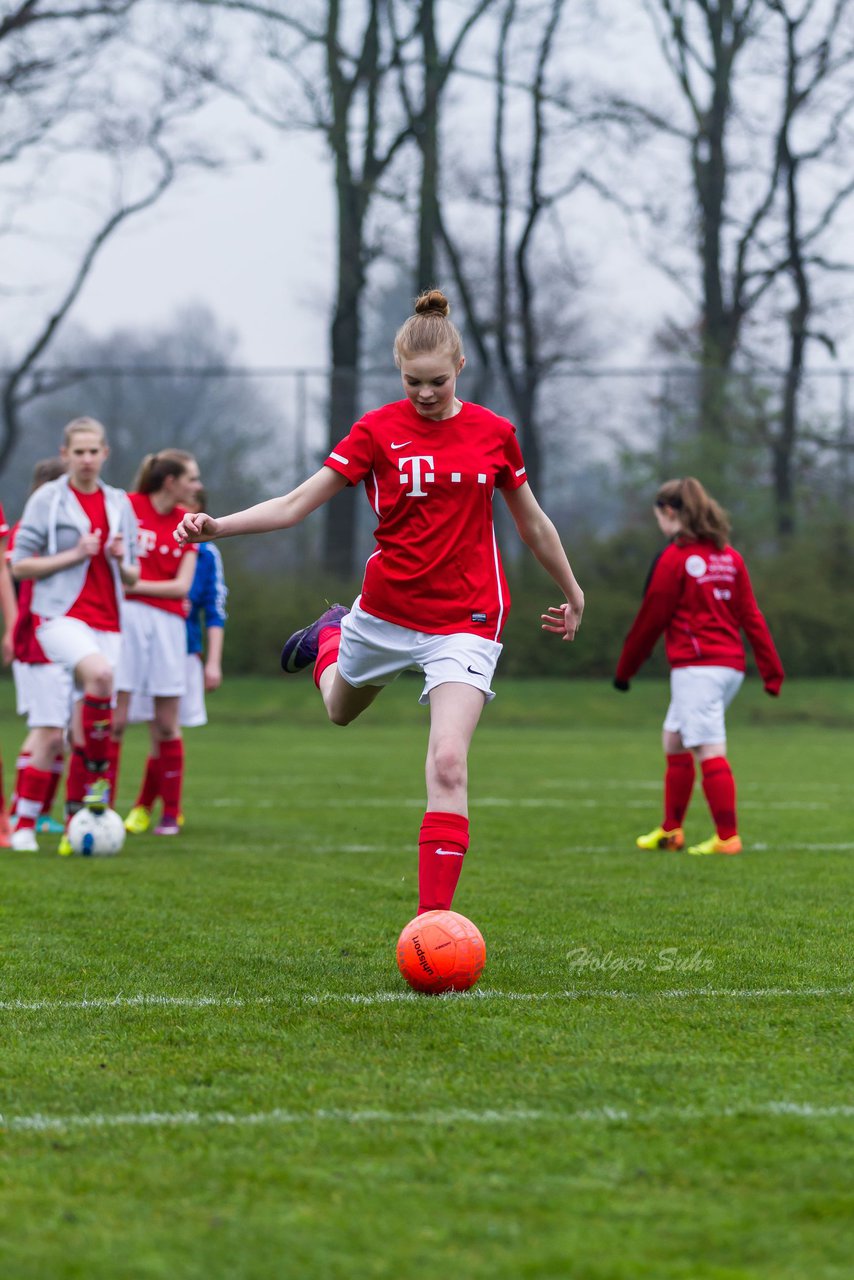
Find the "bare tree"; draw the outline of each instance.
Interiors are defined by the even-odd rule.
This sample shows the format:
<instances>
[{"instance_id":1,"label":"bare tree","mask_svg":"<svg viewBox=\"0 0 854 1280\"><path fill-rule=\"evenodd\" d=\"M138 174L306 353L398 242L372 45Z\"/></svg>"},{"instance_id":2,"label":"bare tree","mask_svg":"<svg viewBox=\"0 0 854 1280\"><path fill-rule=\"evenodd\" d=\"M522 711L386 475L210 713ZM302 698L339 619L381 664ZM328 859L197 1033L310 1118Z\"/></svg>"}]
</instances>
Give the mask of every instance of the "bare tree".
<instances>
[{"instance_id":1,"label":"bare tree","mask_svg":"<svg viewBox=\"0 0 854 1280\"><path fill-rule=\"evenodd\" d=\"M436 253L443 234L440 201L441 145L440 140L444 94L451 78L459 68L462 51L469 37L486 14L497 7L499 0L476 0L443 47L439 32L436 0L412 0L415 13L412 27L407 31L397 11L399 7L406 18L409 7L406 3L395 5L394 0L389 0L389 14L394 30L396 59L400 75L399 88L414 139L420 152L420 169L417 200L417 259L415 277L416 294L436 283Z\"/></svg>"},{"instance_id":2,"label":"bare tree","mask_svg":"<svg viewBox=\"0 0 854 1280\"><path fill-rule=\"evenodd\" d=\"M62 283L50 286L51 297L10 359L0 382L0 471L5 467L22 431L21 407L56 387L56 377L41 364L74 306L104 245L132 218L155 204L185 168L218 164L218 156L183 130L186 123L204 104L206 92L174 69L167 45L167 24L159 20L153 37L151 25L157 16L142 0L105 0L53 8L39 0L22 3L0 23L1 86L11 123L0 159L8 212L0 236L10 246L34 239L38 206L50 205L54 217L62 196L71 202L83 231L78 239L63 240L59 254ZM14 304L22 289L11 280L12 257L1 292ZM136 28L129 23L132 9L141 19Z\"/></svg>"},{"instance_id":3,"label":"bare tree","mask_svg":"<svg viewBox=\"0 0 854 1280\"><path fill-rule=\"evenodd\" d=\"M102 48L124 31L129 14L137 0L70 0L58 7L46 0L18 0L0 19L0 98L3 115L3 129L0 135L0 165L17 159L28 149L42 142L53 127L83 106L80 97L84 80L95 64Z\"/></svg>"},{"instance_id":4,"label":"bare tree","mask_svg":"<svg viewBox=\"0 0 854 1280\"><path fill-rule=\"evenodd\" d=\"M477 84L488 87L493 99L490 166L458 170L453 180L440 185L436 193L436 222L443 250L463 306L468 336L473 340L480 367L494 372L501 380L524 445L528 474L535 488L542 479L544 451L539 399L543 381L555 363L566 358L574 345L579 350L575 315L565 299L572 271L566 256L561 212L563 204L586 179L584 168L556 142L556 127L565 128L566 113L563 103L556 111L554 65L565 48L561 37L566 0L549 0L534 7L504 0L499 9L493 63ZM463 186L475 199L465 203L467 218L453 212ZM472 243L471 225L479 227L478 244Z\"/></svg>"},{"instance_id":5,"label":"bare tree","mask_svg":"<svg viewBox=\"0 0 854 1280\"><path fill-rule=\"evenodd\" d=\"M785 87L776 134L777 166L779 170L783 227L779 252L779 274L788 286L790 303L785 312L787 355L779 422L765 430L771 452L776 531L781 541L790 538L796 528L796 470L801 431L799 404L808 349L811 342L819 342L832 353L836 350L833 332L817 327L821 309L815 295L825 277L854 270L854 265L828 253L825 247L854 193L854 181L850 169L851 146L854 141L854 26L849 4L836 0L828 10L811 0L797 4L789 0L764 0L765 5L782 22L785 57Z\"/></svg>"},{"instance_id":6,"label":"bare tree","mask_svg":"<svg viewBox=\"0 0 854 1280\"><path fill-rule=\"evenodd\" d=\"M397 58L385 0L318 0L297 13L292 5L256 3L252 0L193 0L206 10L243 14L249 27L255 52L266 60L271 83L258 84L259 77L245 77L218 66L207 67L208 77L243 102L254 115L280 130L315 130L324 136L333 162L337 222L335 292L330 330L329 441L332 445L360 414L359 361L362 333L361 307L370 263L378 251L371 238L370 215L382 182L411 135L411 125L398 108L396 95L385 92ZM356 516L354 494L346 493L326 509L323 559L328 570L345 578L353 572Z\"/></svg>"}]
</instances>

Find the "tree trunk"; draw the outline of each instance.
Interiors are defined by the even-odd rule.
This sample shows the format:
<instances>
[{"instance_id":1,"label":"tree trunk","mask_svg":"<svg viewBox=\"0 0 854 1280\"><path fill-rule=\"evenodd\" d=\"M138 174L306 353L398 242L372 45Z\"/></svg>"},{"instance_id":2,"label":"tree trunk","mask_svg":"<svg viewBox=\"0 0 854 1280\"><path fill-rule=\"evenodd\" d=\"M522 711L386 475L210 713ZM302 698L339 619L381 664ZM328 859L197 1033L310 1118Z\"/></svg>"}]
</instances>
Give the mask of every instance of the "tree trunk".
<instances>
[{"instance_id":1,"label":"tree trunk","mask_svg":"<svg viewBox=\"0 0 854 1280\"><path fill-rule=\"evenodd\" d=\"M359 417L359 362L361 327L359 308L365 283L363 234L364 210L358 190L343 166L339 164L337 174L338 218L338 265L336 301L331 330L331 365L329 395L328 445L331 450ZM324 569L337 578L349 578L355 570L356 516L355 490L347 488L327 506L322 555Z\"/></svg>"},{"instance_id":2,"label":"tree trunk","mask_svg":"<svg viewBox=\"0 0 854 1280\"><path fill-rule=\"evenodd\" d=\"M438 109L442 78L435 28L435 0L421 0L418 23L422 46L424 86L423 113L415 130L422 159L420 189L416 293L436 286L436 248L438 236L438 194L439 172Z\"/></svg>"}]
</instances>

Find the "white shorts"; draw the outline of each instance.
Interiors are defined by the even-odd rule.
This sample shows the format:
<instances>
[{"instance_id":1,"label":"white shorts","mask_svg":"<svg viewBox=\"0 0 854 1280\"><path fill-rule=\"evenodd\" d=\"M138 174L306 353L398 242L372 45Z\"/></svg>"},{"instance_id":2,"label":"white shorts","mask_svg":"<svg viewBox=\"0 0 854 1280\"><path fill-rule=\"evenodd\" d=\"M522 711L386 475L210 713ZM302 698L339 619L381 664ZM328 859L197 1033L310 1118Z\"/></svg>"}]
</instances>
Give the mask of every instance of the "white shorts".
<instances>
[{"instance_id":1,"label":"white shorts","mask_svg":"<svg viewBox=\"0 0 854 1280\"><path fill-rule=\"evenodd\" d=\"M180 701L179 722L182 728L192 728L204 726L207 722L204 682L204 665L200 654L186 654L186 690ZM154 702L151 696L132 692L129 703L128 719L130 723L151 722L154 718Z\"/></svg>"},{"instance_id":2,"label":"white shorts","mask_svg":"<svg viewBox=\"0 0 854 1280\"><path fill-rule=\"evenodd\" d=\"M730 667L698 665L674 668L671 672L671 700L663 726L665 731L679 733L686 749L710 743L726 743L725 711L739 691L745 674Z\"/></svg>"},{"instance_id":3,"label":"white shorts","mask_svg":"<svg viewBox=\"0 0 854 1280\"><path fill-rule=\"evenodd\" d=\"M36 630L36 638L49 662L65 666L71 675L82 660L95 653L103 655L115 673L119 664L123 648L122 633L98 631L76 618L60 617L43 621ZM83 697L82 689L75 686L74 696L77 700Z\"/></svg>"},{"instance_id":4,"label":"white shorts","mask_svg":"<svg viewBox=\"0 0 854 1280\"><path fill-rule=\"evenodd\" d=\"M121 691L167 697L184 695L186 681L186 628L183 616L141 602L126 601L123 621L123 639L122 656L116 679L116 688Z\"/></svg>"},{"instance_id":5,"label":"white shorts","mask_svg":"<svg viewBox=\"0 0 854 1280\"><path fill-rule=\"evenodd\" d=\"M404 670L420 671L426 676L419 702L424 705L428 704L431 690L441 684L453 682L470 685L480 690L488 702L495 698L490 684L503 646L494 641L467 633L440 635L408 629L378 618L361 610L358 599L341 623L341 645L338 657L338 670L345 681L355 687L384 686L393 682Z\"/></svg>"},{"instance_id":6,"label":"white shorts","mask_svg":"<svg viewBox=\"0 0 854 1280\"><path fill-rule=\"evenodd\" d=\"M16 691L18 715L27 715L28 728L65 728L70 722L74 698L73 676L65 666L54 663L23 663L16 660L13 664L13 673Z\"/></svg>"}]
</instances>

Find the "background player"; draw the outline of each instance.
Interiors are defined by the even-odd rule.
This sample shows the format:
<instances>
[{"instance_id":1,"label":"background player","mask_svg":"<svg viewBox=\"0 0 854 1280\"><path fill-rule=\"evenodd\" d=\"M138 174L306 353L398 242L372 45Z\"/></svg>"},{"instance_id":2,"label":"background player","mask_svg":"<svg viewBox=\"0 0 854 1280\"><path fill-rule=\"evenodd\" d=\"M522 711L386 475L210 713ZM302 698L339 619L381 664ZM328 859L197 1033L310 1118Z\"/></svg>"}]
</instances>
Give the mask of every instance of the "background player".
<instances>
[{"instance_id":1,"label":"background player","mask_svg":"<svg viewBox=\"0 0 854 1280\"><path fill-rule=\"evenodd\" d=\"M636 840L639 848L683 849L685 843L682 825L694 786L696 758L700 763L704 793L715 824L715 835L687 851L693 854L738 854L743 850L737 827L735 783L726 754L725 711L744 680L745 658L742 629L751 643L766 692L778 696L785 673L764 618L757 605L743 558L728 543L730 520L697 479L690 477L663 483L655 499L654 514L661 532L672 541L654 564L645 589L643 602L623 645L614 680L617 689L628 691L630 680L651 653L660 634L665 633L666 654L671 667L671 700L662 729L665 760L664 815L661 826Z\"/></svg>"},{"instance_id":2,"label":"background player","mask_svg":"<svg viewBox=\"0 0 854 1280\"><path fill-rule=\"evenodd\" d=\"M138 521L140 576L136 586L129 589L125 613L125 641L117 683L119 691L115 730L119 739L128 720L130 694L135 693L153 698L153 717L150 723L151 747L135 809L140 808L150 793L163 795L163 814L154 834L165 836L178 835L184 765L183 743L179 722L179 704L186 687L186 654L185 603L193 579L196 563L195 548L177 545L173 535L175 524L185 515L184 503L193 501L201 486L198 467L192 455L179 449L166 449L144 458L129 497Z\"/></svg>"},{"instance_id":3,"label":"background player","mask_svg":"<svg viewBox=\"0 0 854 1280\"><path fill-rule=\"evenodd\" d=\"M68 816L85 801L103 807L108 801L114 671L120 655L123 588L134 585L139 573L136 555L136 520L125 492L102 483L100 473L109 455L105 430L97 420L83 416L65 426L60 453L68 473L42 486L29 498L21 518L12 555L13 574L19 580L33 579L32 612L39 620L35 634L47 658L71 672L79 695L73 718L73 751L67 786ZM60 852L71 852L64 836Z\"/></svg>"},{"instance_id":4,"label":"background player","mask_svg":"<svg viewBox=\"0 0 854 1280\"><path fill-rule=\"evenodd\" d=\"M186 621L187 650L186 665L186 689L179 706L179 723L182 729L207 725L205 694L219 688L222 682L222 663L227 592L221 554L213 542L198 545L197 563L189 594L190 611ZM159 770L152 766L146 773L142 790L126 821L126 829L134 835L150 829L152 808L160 793ZM154 718L153 698L133 693L129 706L129 723L152 722ZM204 492L200 490L193 502L185 504L188 511L201 511L206 504ZM179 825L183 826L183 815L179 815Z\"/></svg>"},{"instance_id":5,"label":"background player","mask_svg":"<svg viewBox=\"0 0 854 1280\"><path fill-rule=\"evenodd\" d=\"M2 656L3 665L8 666L13 660L13 635L17 614L17 609L13 582L11 577L6 553L9 539L10 528L6 520L2 505L0 503L0 610L3 616ZM10 841L9 821L6 813L2 759L0 759L0 848L9 847Z\"/></svg>"},{"instance_id":6,"label":"background player","mask_svg":"<svg viewBox=\"0 0 854 1280\"><path fill-rule=\"evenodd\" d=\"M18 609L13 638L13 670L18 714L27 717L28 732L18 754L15 793L9 810L19 830L62 834L62 825L53 823L49 814L64 769L66 735L72 718L73 700L73 678L66 667L49 662L35 636L37 621L30 610L34 582L29 578L18 584L17 603ZM66 473L62 457L41 460L34 468L31 493ZM18 847L32 848L32 836L18 836ZM18 529L18 523L11 530L10 545L13 549Z\"/></svg>"},{"instance_id":7,"label":"background player","mask_svg":"<svg viewBox=\"0 0 854 1280\"><path fill-rule=\"evenodd\" d=\"M331 722L344 726L356 718L401 671L414 668L426 676L420 702L429 705L431 723L426 765L427 805L419 836L419 911L450 907L469 840L466 756L485 703L492 698L491 681L501 649L500 638L509 605L509 593L500 560L493 521L493 491L501 492L522 538L559 587L566 599L542 616L542 628L570 641L576 636L584 600L555 529L532 495L513 425L485 408L456 399L456 381L465 364L459 332L449 319L445 295L435 289L422 295L396 337L394 351L406 398L365 415L327 457L324 467L291 493L217 520L206 514L185 517L175 534L180 542L290 528L350 484L363 482L377 520L375 553L368 560L361 594L351 610L336 605L285 643L281 665L289 672L314 664L314 676Z\"/></svg>"}]
</instances>

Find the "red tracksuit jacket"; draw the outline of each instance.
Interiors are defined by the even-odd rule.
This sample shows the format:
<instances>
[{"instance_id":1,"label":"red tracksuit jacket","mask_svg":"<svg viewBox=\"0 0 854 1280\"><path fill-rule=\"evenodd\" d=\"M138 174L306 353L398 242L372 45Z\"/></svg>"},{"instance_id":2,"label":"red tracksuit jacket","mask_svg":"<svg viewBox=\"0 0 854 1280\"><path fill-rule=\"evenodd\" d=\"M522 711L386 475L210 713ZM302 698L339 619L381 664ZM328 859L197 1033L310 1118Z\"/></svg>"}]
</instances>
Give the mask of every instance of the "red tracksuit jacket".
<instances>
[{"instance_id":1,"label":"red tracksuit jacket","mask_svg":"<svg viewBox=\"0 0 854 1280\"><path fill-rule=\"evenodd\" d=\"M629 681L650 655L662 631L665 635L665 652L671 666L718 665L745 671L745 652L741 632L746 632L767 692L777 695L784 677L783 668L764 617L757 604L746 567L740 554L729 545L720 550L710 541L676 539L655 560L645 590L642 605L625 640L615 675L618 681Z\"/></svg>"}]
</instances>

